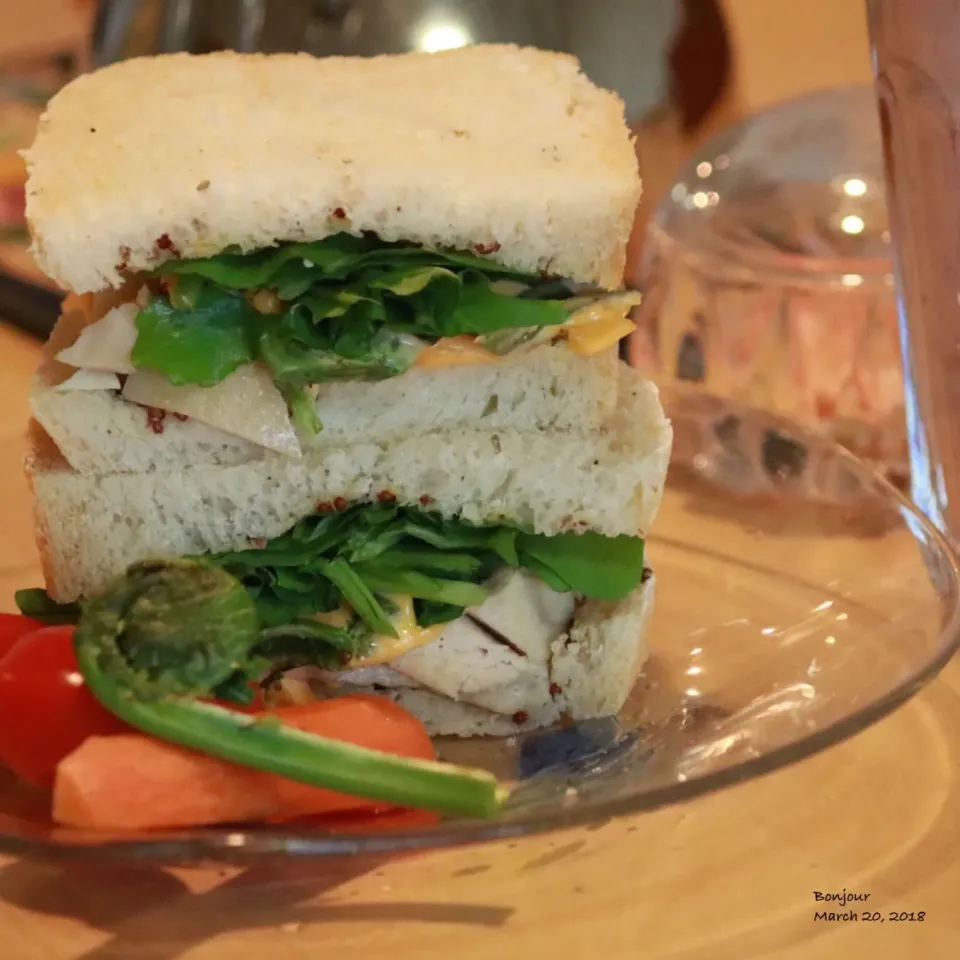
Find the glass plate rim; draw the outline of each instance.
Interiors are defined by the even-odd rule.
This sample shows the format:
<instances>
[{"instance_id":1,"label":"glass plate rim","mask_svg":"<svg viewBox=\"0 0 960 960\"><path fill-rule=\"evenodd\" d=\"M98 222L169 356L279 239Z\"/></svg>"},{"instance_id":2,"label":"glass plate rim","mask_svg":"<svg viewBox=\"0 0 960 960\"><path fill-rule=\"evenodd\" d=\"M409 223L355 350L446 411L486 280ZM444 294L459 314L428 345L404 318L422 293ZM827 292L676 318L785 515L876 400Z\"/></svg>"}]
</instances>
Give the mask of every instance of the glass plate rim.
<instances>
[{"instance_id":1,"label":"glass plate rim","mask_svg":"<svg viewBox=\"0 0 960 960\"><path fill-rule=\"evenodd\" d=\"M384 833L338 833L280 830L259 833L255 828L200 828L159 834L154 838L65 840L15 836L0 831L0 855L51 861L104 860L162 863L249 863L270 858L328 858L361 855L395 854L442 849L528 837L599 824L685 802L772 773L849 740L898 710L940 673L960 649L960 558L938 528L905 496L879 472L834 442L803 429L781 416L724 401L726 408L748 410L789 435L845 461L852 471L871 484L902 517L918 525L950 575L954 603L949 617L940 627L937 653L889 692L828 725L756 757L698 777L657 787L643 793L540 814L537 820L501 821L472 820ZM672 541L653 533L647 538L651 543ZM687 393L668 389L662 393Z\"/></svg>"}]
</instances>

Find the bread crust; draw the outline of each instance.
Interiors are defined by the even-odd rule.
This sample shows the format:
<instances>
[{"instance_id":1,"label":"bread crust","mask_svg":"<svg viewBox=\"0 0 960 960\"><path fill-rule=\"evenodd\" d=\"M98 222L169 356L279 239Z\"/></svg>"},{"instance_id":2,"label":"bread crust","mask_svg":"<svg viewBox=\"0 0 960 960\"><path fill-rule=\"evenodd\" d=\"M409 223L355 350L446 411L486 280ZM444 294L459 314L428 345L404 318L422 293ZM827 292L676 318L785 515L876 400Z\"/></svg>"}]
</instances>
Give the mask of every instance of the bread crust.
<instances>
[{"instance_id":1,"label":"bread crust","mask_svg":"<svg viewBox=\"0 0 960 960\"><path fill-rule=\"evenodd\" d=\"M26 212L38 265L58 283L76 293L118 286L131 271L148 270L172 257L206 257L234 244L247 251L283 241L315 240L343 230L479 252L517 269L546 272L613 289L619 285L640 188L636 155L620 98L591 84L571 56L493 43L434 54L315 58L306 54L179 54L126 60L74 80L51 100L32 146L25 154L28 176Z\"/></svg>"}]
</instances>

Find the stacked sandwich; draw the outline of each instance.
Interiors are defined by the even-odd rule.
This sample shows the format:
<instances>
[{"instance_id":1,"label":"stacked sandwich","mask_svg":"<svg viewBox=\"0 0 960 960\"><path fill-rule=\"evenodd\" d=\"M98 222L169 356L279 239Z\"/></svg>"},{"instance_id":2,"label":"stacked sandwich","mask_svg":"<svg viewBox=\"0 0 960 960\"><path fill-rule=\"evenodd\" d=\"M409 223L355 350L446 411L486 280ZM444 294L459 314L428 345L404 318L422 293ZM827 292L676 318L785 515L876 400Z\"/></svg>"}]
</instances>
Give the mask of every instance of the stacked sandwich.
<instances>
[{"instance_id":1,"label":"stacked sandwich","mask_svg":"<svg viewBox=\"0 0 960 960\"><path fill-rule=\"evenodd\" d=\"M27 210L37 262L70 293L32 389L35 449L29 463L47 591L58 604L95 596L137 560L199 556L239 578L255 601L266 647L289 665L318 667L320 694L372 689L405 705L438 734L507 734L570 717L606 715L621 708L641 663L654 582L644 563L644 539L660 503L672 437L655 388L617 360L636 297L621 290L626 245L641 186L620 99L593 86L570 57L507 46L479 46L441 54L317 59L303 55L179 55L128 61L80 78L53 99L30 152Z\"/></svg>"}]
</instances>

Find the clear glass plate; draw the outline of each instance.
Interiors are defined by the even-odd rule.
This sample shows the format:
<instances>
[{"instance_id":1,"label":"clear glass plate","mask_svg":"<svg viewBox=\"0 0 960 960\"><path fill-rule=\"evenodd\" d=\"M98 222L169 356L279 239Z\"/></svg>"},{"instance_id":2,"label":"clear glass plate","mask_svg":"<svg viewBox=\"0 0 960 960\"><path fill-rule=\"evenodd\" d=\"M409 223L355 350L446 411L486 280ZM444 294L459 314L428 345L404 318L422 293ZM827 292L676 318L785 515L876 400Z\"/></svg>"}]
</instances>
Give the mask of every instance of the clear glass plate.
<instances>
[{"instance_id":1,"label":"clear glass plate","mask_svg":"<svg viewBox=\"0 0 960 960\"><path fill-rule=\"evenodd\" d=\"M797 432L778 419L700 395L674 393L664 397L678 436L665 499L648 547L648 561L656 573L657 607L649 634L650 656L631 698L620 716L504 740L439 742L440 755L486 767L518 785L508 809L494 822L399 823L378 832L307 823L268 828L203 829L153 834L97 834L54 827L47 817L48 800L0 776L0 851L41 857L146 858L167 862L240 861L277 856L332 856L436 847L549 831L684 801L785 766L855 734L899 706L945 665L960 642L958 564L938 533L888 484L837 447ZM731 459L728 438L733 427L750 440ZM836 503L836 489L849 491L849 504ZM742 450L753 444L758 456L744 462Z\"/></svg>"}]
</instances>

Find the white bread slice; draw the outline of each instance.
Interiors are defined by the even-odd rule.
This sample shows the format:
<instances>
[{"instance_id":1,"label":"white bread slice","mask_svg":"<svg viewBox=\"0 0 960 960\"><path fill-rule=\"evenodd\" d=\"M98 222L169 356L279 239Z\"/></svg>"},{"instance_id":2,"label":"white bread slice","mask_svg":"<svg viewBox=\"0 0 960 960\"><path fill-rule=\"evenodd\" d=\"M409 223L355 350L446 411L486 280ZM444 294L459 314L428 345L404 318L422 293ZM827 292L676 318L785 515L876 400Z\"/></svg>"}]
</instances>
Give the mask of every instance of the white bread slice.
<instances>
[{"instance_id":1,"label":"white bread slice","mask_svg":"<svg viewBox=\"0 0 960 960\"><path fill-rule=\"evenodd\" d=\"M562 705L578 720L615 714L623 705L647 656L645 640L646 627L652 612L655 594L655 578L650 576L628 597L616 603L586 601L577 610L568 633L555 640L551 649L551 681L560 688Z\"/></svg>"},{"instance_id":2,"label":"white bread slice","mask_svg":"<svg viewBox=\"0 0 960 960\"><path fill-rule=\"evenodd\" d=\"M206 257L234 244L248 251L285 240L315 240L343 230L495 254L497 261L527 271L540 270L613 289L621 284L627 241L641 192L636 157L620 98L593 85L570 56L507 45L478 45L448 52L355 58L248 54L174 55L127 60L75 79L51 100L27 159L27 212L37 264L57 283L78 293L119 285L129 271L150 269L172 256Z\"/></svg>"},{"instance_id":3,"label":"white bread slice","mask_svg":"<svg viewBox=\"0 0 960 960\"><path fill-rule=\"evenodd\" d=\"M419 717L432 735L465 737L484 736L507 736L551 725L563 716L578 720L615 715L623 706L647 657L646 635L655 597L655 577L650 577L630 595L615 603L584 602L577 609L569 629L554 641L544 689L530 692L529 703L512 715L492 711L468 702L422 688L379 685L372 691L394 700ZM453 658L449 664L450 671L470 668ZM344 685L341 691L366 689Z\"/></svg>"},{"instance_id":4,"label":"white bread slice","mask_svg":"<svg viewBox=\"0 0 960 960\"><path fill-rule=\"evenodd\" d=\"M369 443L398 439L411 433L481 426L490 430L533 431L574 431L586 435L600 430L616 408L618 361L615 348L591 358L580 357L564 343L543 346L490 365L463 366L434 370L413 370L401 376L376 383L347 382L321 385L316 408L324 429L311 444L317 449L351 443L360 438ZM32 384L30 400L33 416L52 438L70 466L82 473L101 474L236 464L263 459L268 453L262 448L193 420L183 422L168 416L159 435L150 428L144 409L107 390L62 392L56 389L76 371L56 359L56 353L75 342L91 315L68 306L44 348L42 361Z\"/></svg>"},{"instance_id":5,"label":"white bread slice","mask_svg":"<svg viewBox=\"0 0 960 960\"><path fill-rule=\"evenodd\" d=\"M418 435L382 443L362 443L312 452L299 462L275 455L241 465L136 474L82 475L69 467L46 435L35 424L36 448L27 465L37 511L37 532L48 588L56 600L67 601L95 592L134 561L151 556L176 556L242 548L253 538L275 538L317 507L318 502L371 500L388 490L401 503L418 505L425 497L438 512L480 523L508 522L527 525L544 534L591 529L606 535L645 535L660 506L673 432L661 409L657 388L621 364L620 405L605 429L590 437L554 432L527 433L479 430L459 430Z\"/></svg>"}]
</instances>

